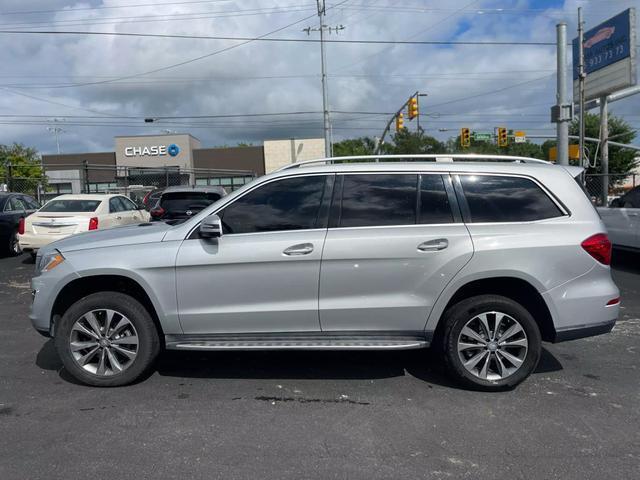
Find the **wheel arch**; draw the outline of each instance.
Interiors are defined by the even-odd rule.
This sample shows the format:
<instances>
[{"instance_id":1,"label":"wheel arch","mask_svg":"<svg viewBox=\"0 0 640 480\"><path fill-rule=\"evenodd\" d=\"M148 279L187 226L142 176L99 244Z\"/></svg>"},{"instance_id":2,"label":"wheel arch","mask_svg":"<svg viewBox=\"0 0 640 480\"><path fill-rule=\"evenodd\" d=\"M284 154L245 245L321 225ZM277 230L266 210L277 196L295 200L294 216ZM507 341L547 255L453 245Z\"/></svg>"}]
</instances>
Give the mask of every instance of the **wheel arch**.
<instances>
[{"instance_id":1,"label":"wheel arch","mask_svg":"<svg viewBox=\"0 0 640 480\"><path fill-rule=\"evenodd\" d=\"M478 295L491 294L504 296L517 302L529 311L538 325L543 341L552 342L555 337L555 329L552 312L538 289L528 280L514 276L504 275L470 280L451 290L447 296L442 295L438 300L427 323L427 331L433 332L433 343L435 344L442 333L445 324L441 320L448 309L462 300Z\"/></svg>"},{"instance_id":2,"label":"wheel arch","mask_svg":"<svg viewBox=\"0 0 640 480\"><path fill-rule=\"evenodd\" d=\"M158 309L145 289L139 282L132 278L124 275L112 274L100 274L98 275L85 276L76 278L67 283L58 293L51 309L51 321L55 330L55 321L63 315L69 307L82 298L97 292L110 291L122 293L130 296L142 304L149 313L158 331L160 338L164 338L164 331L158 313Z\"/></svg>"}]
</instances>

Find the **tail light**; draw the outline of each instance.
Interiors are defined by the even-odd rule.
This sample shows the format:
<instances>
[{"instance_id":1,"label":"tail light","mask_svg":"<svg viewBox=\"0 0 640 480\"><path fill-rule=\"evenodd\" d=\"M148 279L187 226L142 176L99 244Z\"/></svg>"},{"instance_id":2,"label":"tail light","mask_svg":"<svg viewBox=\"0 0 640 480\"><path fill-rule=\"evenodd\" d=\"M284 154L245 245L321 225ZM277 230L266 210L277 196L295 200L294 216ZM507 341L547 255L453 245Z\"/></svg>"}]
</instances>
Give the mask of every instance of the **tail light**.
<instances>
[{"instance_id":1,"label":"tail light","mask_svg":"<svg viewBox=\"0 0 640 480\"><path fill-rule=\"evenodd\" d=\"M596 260L605 265L611 265L612 245L607 235L603 233L599 233L588 238L581 243L582 248Z\"/></svg>"},{"instance_id":2,"label":"tail light","mask_svg":"<svg viewBox=\"0 0 640 480\"><path fill-rule=\"evenodd\" d=\"M161 207L156 207L150 211L150 215L157 218L162 217L162 216L165 212L165 210Z\"/></svg>"},{"instance_id":3,"label":"tail light","mask_svg":"<svg viewBox=\"0 0 640 480\"><path fill-rule=\"evenodd\" d=\"M97 217L91 217L89 221L89 225L88 230L97 230L99 222Z\"/></svg>"},{"instance_id":4,"label":"tail light","mask_svg":"<svg viewBox=\"0 0 640 480\"><path fill-rule=\"evenodd\" d=\"M24 218L20 218L19 220L18 229L18 234L23 235L24 235L25 231L25 220Z\"/></svg>"}]
</instances>

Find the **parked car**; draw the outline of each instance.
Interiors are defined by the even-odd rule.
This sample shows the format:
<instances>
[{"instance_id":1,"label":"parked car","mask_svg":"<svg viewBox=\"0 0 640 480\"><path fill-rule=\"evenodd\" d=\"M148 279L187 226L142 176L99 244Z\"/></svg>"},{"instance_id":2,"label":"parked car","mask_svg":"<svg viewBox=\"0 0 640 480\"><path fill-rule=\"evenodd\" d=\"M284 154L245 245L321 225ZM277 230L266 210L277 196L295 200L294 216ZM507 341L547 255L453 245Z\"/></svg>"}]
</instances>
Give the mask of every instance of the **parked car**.
<instances>
[{"instance_id":1,"label":"parked car","mask_svg":"<svg viewBox=\"0 0 640 480\"><path fill-rule=\"evenodd\" d=\"M597 208L607 228L609 236L614 246L621 249L634 250L640 250L640 185L630 190L621 197L611 201L608 208Z\"/></svg>"},{"instance_id":2,"label":"parked car","mask_svg":"<svg viewBox=\"0 0 640 480\"><path fill-rule=\"evenodd\" d=\"M149 221L149 213L124 195L84 194L68 194L59 196L49 201L39 210L26 218L18 235L19 244L23 251L31 253L34 257L39 249L50 243L78 233Z\"/></svg>"},{"instance_id":3,"label":"parked car","mask_svg":"<svg viewBox=\"0 0 640 480\"><path fill-rule=\"evenodd\" d=\"M32 197L28 195L17 193L0 192L0 253L10 255L19 255L21 251L18 241L18 233L26 217L38 209L37 201Z\"/></svg>"},{"instance_id":4,"label":"parked car","mask_svg":"<svg viewBox=\"0 0 640 480\"><path fill-rule=\"evenodd\" d=\"M143 198L142 203L148 211L152 209L157 203L165 188L154 188L149 191Z\"/></svg>"},{"instance_id":5,"label":"parked car","mask_svg":"<svg viewBox=\"0 0 640 480\"><path fill-rule=\"evenodd\" d=\"M177 221L186 219L198 213L227 194L223 187L215 186L175 186L164 189L161 194L155 205L149 212L153 220L173 221Z\"/></svg>"},{"instance_id":6,"label":"parked car","mask_svg":"<svg viewBox=\"0 0 640 480\"><path fill-rule=\"evenodd\" d=\"M74 236L40 251L32 284L34 295L30 318L37 331L55 338L55 348L71 376L89 385L112 386L132 383L151 368L161 348L181 350L392 350L437 346L454 378L475 389L496 390L513 387L534 371L540 357L542 341L558 342L610 332L618 316L620 295L610 273L611 246L601 220L575 179L583 169L517 157L458 156L411 156L412 162L379 161L364 157L339 165L340 159L296 163L242 187L178 225L160 222Z\"/></svg>"}]
</instances>

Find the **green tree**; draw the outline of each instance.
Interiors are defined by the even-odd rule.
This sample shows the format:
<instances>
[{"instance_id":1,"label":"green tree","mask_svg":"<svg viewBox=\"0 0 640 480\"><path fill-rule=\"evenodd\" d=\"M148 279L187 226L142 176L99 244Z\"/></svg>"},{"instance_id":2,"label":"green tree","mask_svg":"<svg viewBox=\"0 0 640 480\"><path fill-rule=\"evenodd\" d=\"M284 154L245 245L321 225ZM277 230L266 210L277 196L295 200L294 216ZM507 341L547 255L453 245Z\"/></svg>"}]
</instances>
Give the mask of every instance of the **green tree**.
<instances>
[{"instance_id":1,"label":"green tree","mask_svg":"<svg viewBox=\"0 0 640 480\"><path fill-rule=\"evenodd\" d=\"M404 128L392 136L392 143L384 143L381 149L382 153L391 154L435 154L446 153L446 145L435 138L424 134L424 130L412 131Z\"/></svg>"},{"instance_id":2,"label":"green tree","mask_svg":"<svg viewBox=\"0 0 640 480\"><path fill-rule=\"evenodd\" d=\"M33 148L27 147L21 144L15 143L12 145L0 145L0 180L10 183L9 187L15 190L19 190L28 193L32 193L36 190L38 183L42 181L41 159L37 151Z\"/></svg>"},{"instance_id":3,"label":"green tree","mask_svg":"<svg viewBox=\"0 0 640 480\"><path fill-rule=\"evenodd\" d=\"M339 157L346 156L369 155L375 154L375 141L369 137L361 137L359 138L342 140L333 144L333 155Z\"/></svg>"},{"instance_id":4,"label":"green tree","mask_svg":"<svg viewBox=\"0 0 640 480\"><path fill-rule=\"evenodd\" d=\"M609 173L616 174L628 174L637 164L635 158L637 154L635 151L614 146L609 145ZM629 144L635 139L636 133L628 123L622 118L611 115L609 115L608 122L609 134L609 138L617 142ZM590 165L587 169L587 173L591 174L596 173L602 173L600 158L600 151L594 142L586 142L587 152L591 165L595 164L595 168ZM600 134L600 116L596 114L585 113L585 137L599 138ZM570 135L579 135L579 124L578 120L574 120L570 126ZM573 139L571 143L578 144Z\"/></svg>"}]
</instances>

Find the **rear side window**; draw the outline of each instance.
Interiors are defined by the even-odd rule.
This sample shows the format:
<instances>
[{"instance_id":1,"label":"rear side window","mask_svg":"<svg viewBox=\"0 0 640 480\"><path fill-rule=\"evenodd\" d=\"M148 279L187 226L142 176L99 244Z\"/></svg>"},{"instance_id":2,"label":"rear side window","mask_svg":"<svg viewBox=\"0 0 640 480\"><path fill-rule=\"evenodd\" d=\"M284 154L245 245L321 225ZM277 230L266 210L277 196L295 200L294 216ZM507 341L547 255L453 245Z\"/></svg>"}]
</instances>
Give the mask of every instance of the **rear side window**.
<instances>
[{"instance_id":1,"label":"rear side window","mask_svg":"<svg viewBox=\"0 0 640 480\"><path fill-rule=\"evenodd\" d=\"M356 175L345 175L344 180L339 227L346 227L404 225L416 223L417 200L417 188L418 176L414 174L358 174Z\"/></svg>"},{"instance_id":2,"label":"rear side window","mask_svg":"<svg viewBox=\"0 0 640 480\"><path fill-rule=\"evenodd\" d=\"M102 202L98 200L52 200L39 210L42 212L58 212L63 213L86 212L94 212Z\"/></svg>"},{"instance_id":3,"label":"rear side window","mask_svg":"<svg viewBox=\"0 0 640 480\"><path fill-rule=\"evenodd\" d=\"M562 216L562 212L543 190L536 183L529 179L517 177L482 175L460 175L460 179L470 212L472 223L489 222L521 222L532 221Z\"/></svg>"},{"instance_id":4,"label":"rear side window","mask_svg":"<svg viewBox=\"0 0 640 480\"><path fill-rule=\"evenodd\" d=\"M443 179L441 175L421 175L420 185L419 208L419 219L418 223L425 224L436 224L451 223L454 221Z\"/></svg>"},{"instance_id":5,"label":"rear side window","mask_svg":"<svg viewBox=\"0 0 640 480\"><path fill-rule=\"evenodd\" d=\"M259 187L243 196L224 209L220 214L225 233L247 233L277 231L315 229L327 180L327 175L314 175L290 178L274 181Z\"/></svg>"}]
</instances>

